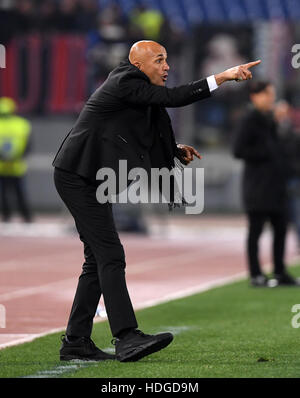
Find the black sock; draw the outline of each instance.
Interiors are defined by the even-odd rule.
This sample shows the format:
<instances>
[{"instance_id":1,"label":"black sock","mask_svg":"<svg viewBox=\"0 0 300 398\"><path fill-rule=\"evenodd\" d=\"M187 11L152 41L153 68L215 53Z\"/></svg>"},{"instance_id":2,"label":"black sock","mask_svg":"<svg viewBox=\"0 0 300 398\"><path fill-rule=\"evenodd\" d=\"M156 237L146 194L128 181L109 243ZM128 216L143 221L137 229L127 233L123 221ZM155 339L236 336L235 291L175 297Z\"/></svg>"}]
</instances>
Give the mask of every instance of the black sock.
<instances>
[{"instance_id":1,"label":"black sock","mask_svg":"<svg viewBox=\"0 0 300 398\"><path fill-rule=\"evenodd\" d=\"M133 331L136 329L134 328L128 328L121 330L116 336L117 338L122 339L126 337L128 335Z\"/></svg>"}]
</instances>

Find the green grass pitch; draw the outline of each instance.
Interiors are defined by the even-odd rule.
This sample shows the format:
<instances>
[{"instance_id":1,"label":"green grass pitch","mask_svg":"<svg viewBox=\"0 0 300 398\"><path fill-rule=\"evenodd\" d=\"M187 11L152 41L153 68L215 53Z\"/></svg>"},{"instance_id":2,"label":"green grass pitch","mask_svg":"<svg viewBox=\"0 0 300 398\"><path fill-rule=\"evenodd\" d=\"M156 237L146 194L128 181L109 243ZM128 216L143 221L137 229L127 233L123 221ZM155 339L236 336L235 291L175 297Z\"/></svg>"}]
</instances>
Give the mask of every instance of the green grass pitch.
<instances>
[{"instance_id":1,"label":"green grass pitch","mask_svg":"<svg viewBox=\"0 0 300 398\"><path fill-rule=\"evenodd\" d=\"M116 361L108 361L99 363L89 362L59 362L60 332L39 338L32 342L0 350L0 378L14 377L109 378L159 378L163 377L170 378L278 378L287 377L298 378L300 374L300 328L292 328L292 318L297 314L292 312L292 307L296 304L300 304L300 287L279 287L270 289L249 287L248 281L241 281L188 297L176 300L136 312L140 329L147 333L154 333L164 331L173 331L175 335L174 340L167 348L135 363L120 363ZM110 342L112 338L107 321L95 324L92 338L99 347L105 349L113 348ZM300 276L300 266L290 268L290 272L296 276Z\"/></svg>"}]
</instances>

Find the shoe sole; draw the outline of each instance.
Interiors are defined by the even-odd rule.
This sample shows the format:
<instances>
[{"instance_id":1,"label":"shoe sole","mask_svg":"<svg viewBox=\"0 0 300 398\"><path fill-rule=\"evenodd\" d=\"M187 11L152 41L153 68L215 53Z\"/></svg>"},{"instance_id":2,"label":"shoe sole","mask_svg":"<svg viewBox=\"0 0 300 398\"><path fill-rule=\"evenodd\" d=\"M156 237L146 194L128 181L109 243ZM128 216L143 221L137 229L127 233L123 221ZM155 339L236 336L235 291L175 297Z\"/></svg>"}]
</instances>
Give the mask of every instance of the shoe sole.
<instances>
[{"instance_id":1,"label":"shoe sole","mask_svg":"<svg viewBox=\"0 0 300 398\"><path fill-rule=\"evenodd\" d=\"M166 347L172 342L174 336L170 337L150 343L146 346L139 347L139 348L133 351L132 350L127 352L127 353L121 355L117 355L116 359L120 361L121 362L134 362L139 360L146 356L154 353L157 352Z\"/></svg>"}]
</instances>

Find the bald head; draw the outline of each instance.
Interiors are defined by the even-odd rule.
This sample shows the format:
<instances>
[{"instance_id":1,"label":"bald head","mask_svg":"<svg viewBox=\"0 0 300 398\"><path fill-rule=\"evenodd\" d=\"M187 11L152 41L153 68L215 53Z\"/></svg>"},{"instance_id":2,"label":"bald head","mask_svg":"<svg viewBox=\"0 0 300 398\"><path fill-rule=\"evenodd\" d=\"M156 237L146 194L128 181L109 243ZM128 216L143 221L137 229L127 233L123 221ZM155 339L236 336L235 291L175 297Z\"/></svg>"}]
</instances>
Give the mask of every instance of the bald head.
<instances>
[{"instance_id":1,"label":"bald head","mask_svg":"<svg viewBox=\"0 0 300 398\"><path fill-rule=\"evenodd\" d=\"M158 85L164 85L167 78L168 74L169 67L166 61L167 57L167 53L165 48L157 42L144 40L135 43L131 48L129 54L129 62L135 66L147 75L152 83Z\"/></svg>"},{"instance_id":2,"label":"bald head","mask_svg":"<svg viewBox=\"0 0 300 398\"><path fill-rule=\"evenodd\" d=\"M161 53L166 51L163 46L162 46L158 43L154 41L143 40L135 43L132 46L129 53L129 59L132 64L136 62L141 62L146 59L144 58L155 56L157 53Z\"/></svg>"}]
</instances>

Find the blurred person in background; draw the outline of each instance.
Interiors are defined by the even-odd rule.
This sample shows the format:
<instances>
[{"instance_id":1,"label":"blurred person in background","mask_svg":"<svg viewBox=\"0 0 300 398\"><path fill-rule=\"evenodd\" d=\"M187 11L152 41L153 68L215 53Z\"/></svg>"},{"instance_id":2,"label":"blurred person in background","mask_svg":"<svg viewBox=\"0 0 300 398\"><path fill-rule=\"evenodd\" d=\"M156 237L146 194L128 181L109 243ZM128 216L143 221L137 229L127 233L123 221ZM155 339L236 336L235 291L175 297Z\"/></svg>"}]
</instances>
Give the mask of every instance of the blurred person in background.
<instances>
[{"instance_id":1,"label":"blurred person in background","mask_svg":"<svg viewBox=\"0 0 300 398\"><path fill-rule=\"evenodd\" d=\"M137 42L141 37L146 39L158 41L168 48L168 56L180 53L184 44L186 38L185 33L180 26L179 26L170 19L159 10L147 7L144 3L132 9L129 15L128 26L130 42Z\"/></svg>"},{"instance_id":2,"label":"blurred person in background","mask_svg":"<svg viewBox=\"0 0 300 398\"><path fill-rule=\"evenodd\" d=\"M145 39L160 40L161 32L163 25L165 21L163 14L159 10L149 9L144 5L140 5L132 11L131 16L130 14L130 19L132 30L136 36L144 37Z\"/></svg>"},{"instance_id":3,"label":"blurred person in background","mask_svg":"<svg viewBox=\"0 0 300 398\"><path fill-rule=\"evenodd\" d=\"M107 44L115 44L129 41L128 40L128 22L127 18L123 15L122 9L119 4L113 3L102 9L98 16L98 24L97 28L99 35L99 40Z\"/></svg>"},{"instance_id":4,"label":"blurred person in background","mask_svg":"<svg viewBox=\"0 0 300 398\"><path fill-rule=\"evenodd\" d=\"M275 95L274 85L267 81L252 81L249 87L251 105L242 119L236 132L233 150L235 157L244 161L244 167L242 184L243 200L248 220L247 255L251 286L299 285L299 281L288 274L284 262L284 254L287 226L287 203L286 180L287 166L277 131L277 126L273 114ZM274 279L270 280L262 272L259 257L259 241L266 221L270 222L273 232L273 249Z\"/></svg>"},{"instance_id":5,"label":"blurred person in background","mask_svg":"<svg viewBox=\"0 0 300 398\"><path fill-rule=\"evenodd\" d=\"M2 213L2 217L4 222L10 221L12 214L11 201L11 197L14 196L17 202L20 213L25 222L32 222L32 215L25 192L24 179L27 169L27 165L24 157L27 153L29 148L29 139L31 131L31 125L29 121L19 116L15 115L16 109L16 103L10 98L2 97L0 100L0 181Z\"/></svg>"},{"instance_id":6,"label":"blurred person in background","mask_svg":"<svg viewBox=\"0 0 300 398\"><path fill-rule=\"evenodd\" d=\"M62 0L60 1L59 2L59 12L57 17L58 29L62 32L76 32L77 30L77 22L80 15L79 5L78 4L77 0Z\"/></svg>"},{"instance_id":7,"label":"blurred person in background","mask_svg":"<svg viewBox=\"0 0 300 398\"><path fill-rule=\"evenodd\" d=\"M83 32L87 32L91 30L96 29L97 25L97 20L99 12L98 1L96 0L78 0L78 4L79 14L77 22L77 26L78 30Z\"/></svg>"},{"instance_id":8,"label":"blurred person in background","mask_svg":"<svg viewBox=\"0 0 300 398\"><path fill-rule=\"evenodd\" d=\"M18 30L17 15L15 8L15 5L13 0L7 0L9 1L0 2L0 32L1 44L6 45L4 44L10 43L9 42L15 34L16 31Z\"/></svg>"},{"instance_id":9,"label":"blurred person in background","mask_svg":"<svg viewBox=\"0 0 300 398\"><path fill-rule=\"evenodd\" d=\"M87 56L89 64L89 93L93 92L99 85L103 83L111 69L117 66L122 59L128 54L129 47L128 42L128 27L127 20L124 16L120 5L113 3L102 9L100 13L97 14L96 23L96 29L89 33L89 47L87 52Z\"/></svg>"},{"instance_id":10,"label":"blurred person in background","mask_svg":"<svg viewBox=\"0 0 300 398\"><path fill-rule=\"evenodd\" d=\"M51 32L74 33L87 32L97 28L97 21L99 9L97 0L47 0L43 1L33 0L7 0L4 6L0 3L0 24L1 42L5 43L13 36L17 34L29 34L33 32L49 33Z\"/></svg>"},{"instance_id":11,"label":"blurred person in background","mask_svg":"<svg viewBox=\"0 0 300 398\"><path fill-rule=\"evenodd\" d=\"M289 214L289 218L295 229L297 236L298 249L300 252L300 134L295 131L292 124L291 113L291 109L288 102L282 100L277 103L275 107L275 117L278 123L278 131L288 166L287 179L288 206Z\"/></svg>"},{"instance_id":12,"label":"blurred person in background","mask_svg":"<svg viewBox=\"0 0 300 398\"><path fill-rule=\"evenodd\" d=\"M58 7L55 1L51 0L46 0L40 3L39 5L38 12L38 18L36 18L36 23L37 29L41 32L47 33L50 32L57 31L58 27L58 20L59 14Z\"/></svg>"},{"instance_id":13,"label":"blurred person in background","mask_svg":"<svg viewBox=\"0 0 300 398\"><path fill-rule=\"evenodd\" d=\"M15 4L16 8L16 24L17 32L20 33L29 33L36 29L35 28L37 23L37 21L34 4L33 0L16 0Z\"/></svg>"}]
</instances>

